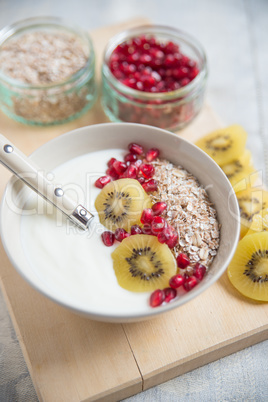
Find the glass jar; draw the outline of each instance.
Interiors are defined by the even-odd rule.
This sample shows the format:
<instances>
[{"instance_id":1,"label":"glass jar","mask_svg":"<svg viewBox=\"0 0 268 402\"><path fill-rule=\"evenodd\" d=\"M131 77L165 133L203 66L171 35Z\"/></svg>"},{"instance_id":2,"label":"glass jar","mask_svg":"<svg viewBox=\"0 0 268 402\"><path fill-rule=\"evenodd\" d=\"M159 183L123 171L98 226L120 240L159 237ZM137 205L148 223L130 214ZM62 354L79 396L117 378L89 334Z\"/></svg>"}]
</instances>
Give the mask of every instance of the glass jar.
<instances>
[{"instance_id":1,"label":"glass jar","mask_svg":"<svg viewBox=\"0 0 268 402\"><path fill-rule=\"evenodd\" d=\"M22 123L42 125L56 124L66 122L78 117L92 107L95 101L97 94L95 79L95 56L91 39L87 33L74 27L68 25L57 18L47 17L45 18L30 18L6 27L0 31L0 107L5 114Z\"/></svg>"},{"instance_id":2,"label":"glass jar","mask_svg":"<svg viewBox=\"0 0 268 402\"><path fill-rule=\"evenodd\" d=\"M174 131L181 129L192 121L201 109L203 102L208 73L206 57L204 50L197 40L185 33L169 27L152 25L134 28L120 33L113 37L107 45L104 56L102 70L102 104L105 112L111 121L118 121L139 123L151 125ZM136 52L139 58L139 53L135 47L138 39L139 47L141 38L147 38L147 41L152 41L152 48L156 42L160 47L178 45L180 54L175 55L177 65L172 66L173 58L165 61L166 65L161 64L161 58L156 67L155 59L153 67L150 67L151 60L141 59L148 67L148 71L154 71L154 77L159 78L159 69L163 67L169 74L180 65L180 58L184 56L184 61L188 59L189 65L195 65L198 69L198 73L188 84L184 79L183 86L174 83L174 88L169 88L168 91L158 92L157 88L150 88L155 92L143 90L128 86L135 81L135 73L128 75L133 81L125 81L127 85L121 81L120 72L112 71L110 66L113 60L114 50L121 46L129 45L126 57L127 64L118 68L126 68L138 71L137 63L130 67L129 57L133 61ZM147 42L146 49L150 47ZM132 45L135 38L134 48ZM120 77L118 79L114 74ZM168 61L171 65L167 65Z\"/></svg>"}]
</instances>

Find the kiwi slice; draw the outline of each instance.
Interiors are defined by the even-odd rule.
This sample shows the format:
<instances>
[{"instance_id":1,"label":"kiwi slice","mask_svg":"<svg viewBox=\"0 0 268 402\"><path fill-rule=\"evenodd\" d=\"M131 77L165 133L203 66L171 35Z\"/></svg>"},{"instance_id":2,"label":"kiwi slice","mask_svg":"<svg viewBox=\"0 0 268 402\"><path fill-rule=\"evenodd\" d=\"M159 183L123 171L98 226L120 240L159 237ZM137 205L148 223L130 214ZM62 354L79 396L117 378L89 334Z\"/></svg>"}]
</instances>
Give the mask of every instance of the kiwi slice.
<instances>
[{"instance_id":1,"label":"kiwi slice","mask_svg":"<svg viewBox=\"0 0 268 402\"><path fill-rule=\"evenodd\" d=\"M99 216L100 222L111 231L114 231L118 228L123 228L127 231L130 231L131 226L140 223L140 219L143 209L150 208L152 204L150 198L144 190L140 183L134 179L118 179L120 180L113 181L109 183L102 189L95 202L95 206Z\"/></svg>"},{"instance_id":2,"label":"kiwi slice","mask_svg":"<svg viewBox=\"0 0 268 402\"><path fill-rule=\"evenodd\" d=\"M247 138L247 134L243 128L239 125L233 125L226 128L217 130L203 137L195 143L196 145L202 149L220 165L227 164L239 158L241 154L243 154Z\"/></svg>"},{"instance_id":3,"label":"kiwi slice","mask_svg":"<svg viewBox=\"0 0 268 402\"><path fill-rule=\"evenodd\" d=\"M246 235L253 234L257 232L261 232L268 231L268 208L264 208L266 209L261 210L259 214L255 214L252 219L252 222Z\"/></svg>"},{"instance_id":4,"label":"kiwi slice","mask_svg":"<svg viewBox=\"0 0 268 402\"><path fill-rule=\"evenodd\" d=\"M240 238L244 237L248 231L253 219L254 215L259 214L261 210L268 207L268 192L260 188L254 188L253 188L236 193L239 205L240 211L240 220L241 224L240 229Z\"/></svg>"},{"instance_id":5,"label":"kiwi slice","mask_svg":"<svg viewBox=\"0 0 268 402\"><path fill-rule=\"evenodd\" d=\"M119 285L125 289L135 292L145 292L155 290L159 288L162 289L169 286L169 279L176 274L177 268L175 259L167 244L161 244L155 236L138 234L124 239L120 245L115 250L112 254L113 262L113 266Z\"/></svg>"},{"instance_id":6,"label":"kiwi slice","mask_svg":"<svg viewBox=\"0 0 268 402\"><path fill-rule=\"evenodd\" d=\"M250 151L246 149L240 157L226 164L221 166L222 169L228 178L230 182L237 192L246 188L247 183L253 184L257 177L253 175L255 169L252 163L252 156Z\"/></svg>"},{"instance_id":7,"label":"kiwi slice","mask_svg":"<svg viewBox=\"0 0 268 402\"><path fill-rule=\"evenodd\" d=\"M262 233L257 233L246 236L239 242L236 252L227 270L228 276L231 282L238 291L249 298L260 301L268 301L268 235L267 231Z\"/></svg>"}]
</instances>

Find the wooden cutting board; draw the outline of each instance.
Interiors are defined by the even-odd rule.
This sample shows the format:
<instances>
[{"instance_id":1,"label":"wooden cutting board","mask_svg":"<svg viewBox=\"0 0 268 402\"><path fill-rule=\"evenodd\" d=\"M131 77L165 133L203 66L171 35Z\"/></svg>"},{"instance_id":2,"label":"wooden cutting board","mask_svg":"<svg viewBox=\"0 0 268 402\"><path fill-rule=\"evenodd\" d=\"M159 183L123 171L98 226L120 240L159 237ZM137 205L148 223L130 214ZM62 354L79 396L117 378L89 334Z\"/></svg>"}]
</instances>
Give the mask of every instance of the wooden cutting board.
<instances>
[{"instance_id":1,"label":"wooden cutting board","mask_svg":"<svg viewBox=\"0 0 268 402\"><path fill-rule=\"evenodd\" d=\"M1 285L18 338L40 401L57 402L93 401L98 400L111 402L125 398L191 370L268 338L268 305L248 300L239 294L229 283L226 274L204 293L189 303L161 317L139 323L123 324L111 324L96 322L79 316L55 304L35 291L19 276L10 263L0 244L0 269ZM45 128L26 126L15 122L0 113L0 131L19 147L28 154L49 140L74 128L108 121L98 103L89 113L79 119L67 124ZM205 105L202 111L193 123L179 134L193 142L204 134L221 126L220 121L209 106ZM100 62L104 45L113 34L126 28L149 22L144 18L91 32L97 54L97 71L100 72ZM2 194L10 174L0 165L0 194Z\"/></svg>"}]
</instances>

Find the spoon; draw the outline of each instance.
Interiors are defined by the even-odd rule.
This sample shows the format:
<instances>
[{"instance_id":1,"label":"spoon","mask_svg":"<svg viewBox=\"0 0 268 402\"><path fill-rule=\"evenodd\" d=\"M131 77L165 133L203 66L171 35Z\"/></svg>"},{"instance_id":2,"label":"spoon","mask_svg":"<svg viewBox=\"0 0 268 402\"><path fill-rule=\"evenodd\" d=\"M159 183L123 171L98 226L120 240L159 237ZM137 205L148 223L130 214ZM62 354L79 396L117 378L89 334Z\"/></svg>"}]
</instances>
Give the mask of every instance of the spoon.
<instances>
[{"instance_id":1,"label":"spoon","mask_svg":"<svg viewBox=\"0 0 268 402\"><path fill-rule=\"evenodd\" d=\"M85 230L87 230L90 222L93 218L93 214L80 204L79 204L66 194L60 185L57 185L51 181L48 181L42 169L39 167L17 148L4 136L0 133L0 162L28 186L47 201L51 203L70 219L75 224Z\"/></svg>"}]
</instances>

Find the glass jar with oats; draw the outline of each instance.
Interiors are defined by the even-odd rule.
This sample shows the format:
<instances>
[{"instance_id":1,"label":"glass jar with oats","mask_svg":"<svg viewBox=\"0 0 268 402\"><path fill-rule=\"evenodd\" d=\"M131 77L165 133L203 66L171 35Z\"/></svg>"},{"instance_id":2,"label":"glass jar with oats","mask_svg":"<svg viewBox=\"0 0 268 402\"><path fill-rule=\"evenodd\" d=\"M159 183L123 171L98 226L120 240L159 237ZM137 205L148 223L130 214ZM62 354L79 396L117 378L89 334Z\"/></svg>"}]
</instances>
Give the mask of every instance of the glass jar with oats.
<instances>
[{"instance_id":1,"label":"glass jar with oats","mask_svg":"<svg viewBox=\"0 0 268 402\"><path fill-rule=\"evenodd\" d=\"M13 119L26 124L46 125L63 123L78 117L92 107L96 99L97 91L95 80L95 56L93 46L89 35L83 31L63 23L59 18L30 18L6 27L0 31L0 106L3 112Z\"/></svg>"}]
</instances>

